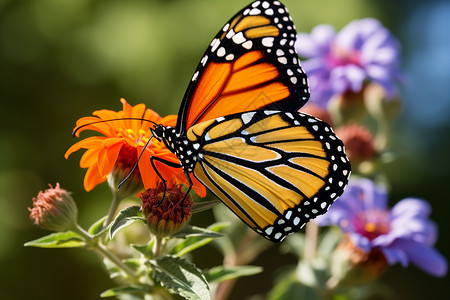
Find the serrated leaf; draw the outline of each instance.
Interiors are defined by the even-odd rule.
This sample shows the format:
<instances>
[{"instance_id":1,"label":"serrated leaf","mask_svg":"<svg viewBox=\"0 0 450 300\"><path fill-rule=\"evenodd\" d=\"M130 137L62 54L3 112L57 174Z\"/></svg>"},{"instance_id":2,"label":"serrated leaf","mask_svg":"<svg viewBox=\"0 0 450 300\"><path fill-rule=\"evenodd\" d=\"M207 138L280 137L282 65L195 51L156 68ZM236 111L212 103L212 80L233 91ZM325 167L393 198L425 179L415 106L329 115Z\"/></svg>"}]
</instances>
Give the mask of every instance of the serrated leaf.
<instances>
[{"instance_id":1,"label":"serrated leaf","mask_svg":"<svg viewBox=\"0 0 450 300\"><path fill-rule=\"evenodd\" d=\"M149 287L145 286L137 286L139 287L131 286L118 286L120 287L115 287L107 290L103 292L100 296L103 298L108 297L113 297L118 296L124 294L130 294L151 293L152 291L153 290Z\"/></svg>"},{"instance_id":2,"label":"serrated leaf","mask_svg":"<svg viewBox=\"0 0 450 300\"><path fill-rule=\"evenodd\" d=\"M208 201L196 203L195 202L192 206L192 213L196 213L199 212L209 209L220 203L220 201L216 200L212 201Z\"/></svg>"},{"instance_id":3,"label":"serrated leaf","mask_svg":"<svg viewBox=\"0 0 450 300\"><path fill-rule=\"evenodd\" d=\"M214 239L215 238L210 238L200 237L192 236L194 237L189 237L187 238L172 249L171 253L176 255L180 257L213 241ZM217 232L228 226L228 223L222 222L218 222L220 223L215 223L207 227L207 230L213 232Z\"/></svg>"},{"instance_id":4,"label":"serrated leaf","mask_svg":"<svg viewBox=\"0 0 450 300\"><path fill-rule=\"evenodd\" d=\"M149 260L149 263L153 270L153 278L171 291L191 300L210 300L210 293L208 284L206 279L200 270L193 264L181 258L174 256L165 256L160 258Z\"/></svg>"},{"instance_id":5,"label":"serrated leaf","mask_svg":"<svg viewBox=\"0 0 450 300\"><path fill-rule=\"evenodd\" d=\"M206 272L205 276L209 283L217 283L228 280L240 277L247 276L251 276L262 272L264 268L257 266L237 266L231 267L223 266L219 266L211 269Z\"/></svg>"},{"instance_id":6,"label":"serrated leaf","mask_svg":"<svg viewBox=\"0 0 450 300\"><path fill-rule=\"evenodd\" d=\"M29 242L25 243L24 246L28 247L51 248L71 248L84 247L86 244L84 240L81 236L76 233L71 231L61 232L51 234Z\"/></svg>"},{"instance_id":7,"label":"serrated leaf","mask_svg":"<svg viewBox=\"0 0 450 300\"><path fill-rule=\"evenodd\" d=\"M110 229L110 234L111 240L117 232L121 229L126 227L136 221L144 221L145 223L145 220L142 216L142 214L139 206L131 206L126 208L119 212L119 213L115 219L112 223Z\"/></svg>"},{"instance_id":8,"label":"serrated leaf","mask_svg":"<svg viewBox=\"0 0 450 300\"><path fill-rule=\"evenodd\" d=\"M200 237L207 238L213 238L222 237L223 235L214 231L199 227L193 226L185 226L183 229L176 233L170 237L177 238Z\"/></svg>"},{"instance_id":9,"label":"serrated leaf","mask_svg":"<svg viewBox=\"0 0 450 300\"><path fill-rule=\"evenodd\" d=\"M106 216L104 217L92 224L88 230L88 233L95 236L96 235L100 235L108 229L108 227L104 227L103 224L107 217Z\"/></svg>"}]
</instances>

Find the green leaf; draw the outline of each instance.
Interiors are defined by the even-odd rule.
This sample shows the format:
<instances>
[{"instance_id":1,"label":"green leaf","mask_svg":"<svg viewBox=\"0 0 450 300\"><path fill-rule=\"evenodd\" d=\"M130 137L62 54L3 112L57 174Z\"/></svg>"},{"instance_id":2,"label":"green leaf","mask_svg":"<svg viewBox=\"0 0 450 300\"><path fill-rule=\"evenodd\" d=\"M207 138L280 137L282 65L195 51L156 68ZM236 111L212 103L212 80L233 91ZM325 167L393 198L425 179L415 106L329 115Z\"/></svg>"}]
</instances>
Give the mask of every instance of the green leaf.
<instances>
[{"instance_id":1,"label":"green leaf","mask_svg":"<svg viewBox=\"0 0 450 300\"><path fill-rule=\"evenodd\" d=\"M148 261L153 269L153 278L171 291L191 300L206 300L210 299L210 293L208 284L206 279L200 270L193 264L185 260L175 256L166 256Z\"/></svg>"},{"instance_id":2,"label":"green leaf","mask_svg":"<svg viewBox=\"0 0 450 300\"><path fill-rule=\"evenodd\" d=\"M330 227L332 228L329 228L322 234L320 236L319 242L317 250L317 255L328 259L335 250L338 244L342 238L342 234L340 230L336 228Z\"/></svg>"},{"instance_id":3,"label":"green leaf","mask_svg":"<svg viewBox=\"0 0 450 300\"><path fill-rule=\"evenodd\" d=\"M301 233L297 233L295 234L291 234L287 236L287 237L280 246L280 251L284 254L291 253L297 256L298 257L304 253L305 241L305 235Z\"/></svg>"},{"instance_id":4,"label":"green leaf","mask_svg":"<svg viewBox=\"0 0 450 300\"><path fill-rule=\"evenodd\" d=\"M84 247L86 244L84 240L81 236L76 233L71 231L61 232L51 234L29 242L25 243L24 246L28 247L51 248L71 248Z\"/></svg>"},{"instance_id":5,"label":"green leaf","mask_svg":"<svg viewBox=\"0 0 450 300\"><path fill-rule=\"evenodd\" d=\"M211 242L215 239L212 237L206 237L199 235L201 236L192 236L187 238L172 249L171 253L176 255L180 257ZM228 223L223 222L219 222L208 226L206 230L213 232L217 232L228 226Z\"/></svg>"},{"instance_id":6,"label":"green leaf","mask_svg":"<svg viewBox=\"0 0 450 300\"><path fill-rule=\"evenodd\" d=\"M104 217L92 224L88 230L88 233L95 236L98 235L100 235L108 229L108 227L103 227L104 221L105 221L107 217L106 216Z\"/></svg>"},{"instance_id":7,"label":"green leaf","mask_svg":"<svg viewBox=\"0 0 450 300\"><path fill-rule=\"evenodd\" d=\"M293 272L288 272L279 277L275 285L269 293L267 298L268 300L289 299L299 299L318 300L323 299L318 296L314 288L306 286L300 283Z\"/></svg>"},{"instance_id":8,"label":"green leaf","mask_svg":"<svg viewBox=\"0 0 450 300\"><path fill-rule=\"evenodd\" d=\"M171 236L171 237L176 238L182 238L184 239L190 237L194 237L213 238L222 237L223 235L214 231L194 226L185 226L183 229L176 233Z\"/></svg>"},{"instance_id":9,"label":"green leaf","mask_svg":"<svg viewBox=\"0 0 450 300\"><path fill-rule=\"evenodd\" d=\"M240 277L247 276L251 276L262 272L264 268L257 266L237 266L231 267L223 266L219 266L211 269L206 272L205 276L209 283L217 283L228 280Z\"/></svg>"},{"instance_id":10,"label":"green leaf","mask_svg":"<svg viewBox=\"0 0 450 300\"><path fill-rule=\"evenodd\" d=\"M131 206L126 208L119 212L119 213L113 222L110 228L110 234L111 240L117 232L121 229L128 226L134 222L139 220L140 221L144 221L145 223L145 220L142 216L142 214L139 206Z\"/></svg>"},{"instance_id":11,"label":"green leaf","mask_svg":"<svg viewBox=\"0 0 450 300\"><path fill-rule=\"evenodd\" d=\"M220 201L219 200L216 200L212 201L208 201L196 203L195 202L192 206L192 213L195 213L203 211L211 208L220 203Z\"/></svg>"},{"instance_id":12,"label":"green leaf","mask_svg":"<svg viewBox=\"0 0 450 300\"><path fill-rule=\"evenodd\" d=\"M148 286L118 286L120 287L115 287L107 290L103 292L100 296L103 298L108 297L113 297L118 296L124 294L143 294L147 293L147 294L152 292L152 289Z\"/></svg>"},{"instance_id":13,"label":"green leaf","mask_svg":"<svg viewBox=\"0 0 450 300\"><path fill-rule=\"evenodd\" d=\"M141 245L131 244L131 247L138 251L139 252L146 257L148 257L152 255L153 253L153 248L155 243L155 239L151 239L149 243L145 245Z\"/></svg>"}]
</instances>

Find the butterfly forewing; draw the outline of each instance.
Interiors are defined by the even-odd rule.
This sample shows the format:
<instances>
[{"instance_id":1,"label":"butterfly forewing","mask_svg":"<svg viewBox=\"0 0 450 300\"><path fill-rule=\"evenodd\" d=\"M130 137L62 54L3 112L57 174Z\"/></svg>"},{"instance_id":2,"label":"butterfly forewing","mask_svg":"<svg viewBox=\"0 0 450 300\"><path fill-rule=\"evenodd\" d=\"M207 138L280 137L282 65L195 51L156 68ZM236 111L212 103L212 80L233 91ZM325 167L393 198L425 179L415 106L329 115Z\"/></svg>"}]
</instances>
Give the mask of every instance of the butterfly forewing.
<instances>
[{"instance_id":1,"label":"butterfly forewing","mask_svg":"<svg viewBox=\"0 0 450 300\"><path fill-rule=\"evenodd\" d=\"M199 161L194 170L194 175L232 210L241 219L260 234L272 241L279 242L289 233L297 231L311 219L326 212L329 207L342 193L350 175L350 164L345 154L343 144L327 124L311 116L296 112L287 112L259 110L222 117L190 127L187 136L192 142L200 143Z\"/></svg>"},{"instance_id":2,"label":"butterfly forewing","mask_svg":"<svg viewBox=\"0 0 450 300\"><path fill-rule=\"evenodd\" d=\"M255 1L235 15L222 29L213 40L201 60L188 87L181 106L177 123L177 132L183 134L193 125L225 115L258 109L262 108L295 111L305 104L309 96L306 76L302 69L294 47L296 35L295 27L287 10L279 1Z\"/></svg>"}]
</instances>

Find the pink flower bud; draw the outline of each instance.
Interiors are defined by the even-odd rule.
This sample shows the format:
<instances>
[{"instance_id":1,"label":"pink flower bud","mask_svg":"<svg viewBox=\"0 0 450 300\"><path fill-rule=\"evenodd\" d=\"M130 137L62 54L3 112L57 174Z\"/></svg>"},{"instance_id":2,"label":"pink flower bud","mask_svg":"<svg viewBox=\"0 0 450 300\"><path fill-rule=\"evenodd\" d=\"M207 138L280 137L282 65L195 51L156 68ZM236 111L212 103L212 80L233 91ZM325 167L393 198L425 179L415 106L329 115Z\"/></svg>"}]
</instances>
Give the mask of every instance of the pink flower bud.
<instances>
[{"instance_id":1,"label":"pink flower bud","mask_svg":"<svg viewBox=\"0 0 450 300\"><path fill-rule=\"evenodd\" d=\"M45 229L57 232L70 230L77 224L77 206L67 190L61 189L59 183L57 183L55 189L49 184L50 188L44 191L40 191L37 196L32 199L33 203L33 207L28 209L30 212L30 219L37 225Z\"/></svg>"}]
</instances>

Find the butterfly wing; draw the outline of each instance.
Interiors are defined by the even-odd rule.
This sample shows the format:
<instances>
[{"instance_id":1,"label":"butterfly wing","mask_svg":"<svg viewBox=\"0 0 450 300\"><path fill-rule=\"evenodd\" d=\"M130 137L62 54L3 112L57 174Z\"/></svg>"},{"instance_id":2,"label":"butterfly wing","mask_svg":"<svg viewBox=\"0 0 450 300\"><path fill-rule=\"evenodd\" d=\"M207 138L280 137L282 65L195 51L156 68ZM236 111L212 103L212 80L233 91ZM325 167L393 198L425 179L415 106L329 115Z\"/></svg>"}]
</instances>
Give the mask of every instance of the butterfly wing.
<instances>
[{"instance_id":1,"label":"butterfly wing","mask_svg":"<svg viewBox=\"0 0 450 300\"><path fill-rule=\"evenodd\" d=\"M188 140L201 143L200 158L194 170L194 176L218 197L240 218L253 229L271 241L280 242L287 234L297 231L311 219L326 212L330 205L342 194L350 175L350 165L341 142L327 124L311 116L302 113L259 110L219 118L201 123L190 128L187 134Z\"/></svg>"},{"instance_id":2,"label":"butterfly wing","mask_svg":"<svg viewBox=\"0 0 450 300\"><path fill-rule=\"evenodd\" d=\"M309 97L307 78L301 67L294 46L296 35L295 27L287 10L279 1L267 1L254 2L235 15L215 37L205 53L192 78L182 102L177 121L177 132L182 135L193 125L225 115L264 108L291 111L296 111L305 104Z\"/></svg>"}]
</instances>

